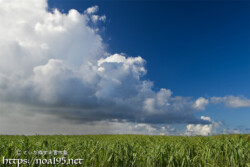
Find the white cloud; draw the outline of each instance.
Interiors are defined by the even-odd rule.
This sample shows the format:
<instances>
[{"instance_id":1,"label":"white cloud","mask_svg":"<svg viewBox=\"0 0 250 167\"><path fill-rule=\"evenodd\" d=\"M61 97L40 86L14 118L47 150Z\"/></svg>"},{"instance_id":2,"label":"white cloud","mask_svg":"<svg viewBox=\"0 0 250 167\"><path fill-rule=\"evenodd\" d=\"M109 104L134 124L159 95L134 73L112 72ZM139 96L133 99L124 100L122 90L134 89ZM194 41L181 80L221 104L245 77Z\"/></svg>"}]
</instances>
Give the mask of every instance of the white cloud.
<instances>
[{"instance_id":1,"label":"white cloud","mask_svg":"<svg viewBox=\"0 0 250 167\"><path fill-rule=\"evenodd\" d=\"M186 130L185 135L189 135L187 136L194 135L200 135L205 136L209 135L216 134L216 131L219 127L221 123L219 122L213 122L210 117L201 116L201 119L206 120L211 122L211 124L201 125L203 124L189 124L186 126Z\"/></svg>"},{"instance_id":2,"label":"white cloud","mask_svg":"<svg viewBox=\"0 0 250 167\"><path fill-rule=\"evenodd\" d=\"M188 124L187 126L187 130L185 134L188 135L203 135L205 136L211 134L212 129L212 125L211 124L209 125L204 125L198 124L196 125L192 124Z\"/></svg>"},{"instance_id":3,"label":"white cloud","mask_svg":"<svg viewBox=\"0 0 250 167\"><path fill-rule=\"evenodd\" d=\"M197 99L194 104L194 107L199 110L204 110L206 105L210 104L209 103L209 100L202 97L201 97Z\"/></svg>"},{"instance_id":4,"label":"white cloud","mask_svg":"<svg viewBox=\"0 0 250 167\"><path fill-rule=\"evenodd\" d=\"M107 16L103 15L99 17L99 20L105 22L106 21L106 17Z\"/></svg>"},{"instance_id":5,"label":"white cloud","mask_svg":"<svg viewBox=\"0 0 250 167\"><path fill-rule=\"evenodd\" d=\"M84 11L88 14L93 14L97 12L98 12L99 8L98 6L93 6L86 9L88 10Z\"/></svg>"},{"instance_id":6,"label":"white cloud","mask_svg":"<svg viewBox=\"0 0 250 167\"><path fill-rule=\"evenodd\" d=\"M216 104L219 103L225 103L227 107L237 108L242 107L250 107L250 99L246 99L248 98L241 96L235 97L237 96L226 96L224 97L213 97L211 98L211 102Z\"/></svg>"},{"instance_id":7,"label":"white cloud","mask_svg":"<svg viewBox=\"0 0 250 167\"><path fill-rule=\"evenodd\" d=\"M106 20L106 16L105 15L101 16L96 15L92 15L91 17L91 21L94 23L97 23L99 21L105 22Z\"/></svg>"},{"instance_id":8,"label":"white cloud","mask_svg":"<svg viewBox=\"0 0 250 167\"><path fill-rule=\"evenodd\" d=\"M202 121L203 120L206 120L210 122L212 122L211 118L209 117L201 116Z\"/></svg>"}]
</instances>

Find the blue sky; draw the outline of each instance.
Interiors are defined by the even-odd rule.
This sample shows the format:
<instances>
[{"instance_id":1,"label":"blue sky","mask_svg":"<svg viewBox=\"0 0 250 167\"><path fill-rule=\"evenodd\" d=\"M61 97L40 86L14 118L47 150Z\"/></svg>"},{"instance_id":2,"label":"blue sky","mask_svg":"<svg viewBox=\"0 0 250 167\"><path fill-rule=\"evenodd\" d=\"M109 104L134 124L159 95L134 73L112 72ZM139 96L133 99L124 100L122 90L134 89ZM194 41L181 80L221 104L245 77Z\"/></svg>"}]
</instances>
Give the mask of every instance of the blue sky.
<instances>
[{"instance_id":1,"label":"blue sky","mask_svg":"<svg viewBox=\"0 0 250 167\"><path fill-rule=\"evenodd\" d=\"M92 1L76 0L38 0L34 3L15 0L11 2L0 2L0 10L4 11L0 18L0 43L2 47L0 51L0 115L0 134L76 134L117 133L159 134L172 135L202 135L226 133L249 133L250 101L250 1L169 1L165 0L153 1L125 1L96 0Z\"/></svg>"}]
</instances>

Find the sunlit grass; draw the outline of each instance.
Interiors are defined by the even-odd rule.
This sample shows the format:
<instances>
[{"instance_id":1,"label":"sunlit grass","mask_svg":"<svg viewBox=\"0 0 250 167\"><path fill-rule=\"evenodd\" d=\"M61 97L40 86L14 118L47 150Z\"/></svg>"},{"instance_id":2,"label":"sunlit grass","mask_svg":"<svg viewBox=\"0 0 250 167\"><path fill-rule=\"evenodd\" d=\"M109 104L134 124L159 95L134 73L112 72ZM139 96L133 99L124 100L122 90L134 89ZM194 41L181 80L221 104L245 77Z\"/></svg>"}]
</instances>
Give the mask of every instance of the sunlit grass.
<instances>
[{"instance_id":1,"label":"sunlit grass","mask_svg":"<svg viewBox=\"0 0 250 167\"><path fill-rule=\"evenodd\" d=\"M56 156L52 155L37 155L33 154L29 155L17 155L17 150L26 151L51 151L56 150L61 151L65 150L68 152L67 159L82 159L82 165L73 165L76 166L108 166L117 167L122 166L126 167L133 166L153 167L164 166L209 166L214 167L229 166L233 167L240 166L250 166L249 149L250 151L250 135L222 135L206 137L198 136L191 137L177 136L154 136L132 135L94 135L72 136L63 136L59 135L51 136L0 136L0 166L4 166L2 162L3 158L29 159L30 163L30 166L40 166L34 162L36 158L48 159ZM61 157L64 155L58 155L56 157ZM56 166L64 166L62 165L53 165Z\"/></svg>"}]
</instances>

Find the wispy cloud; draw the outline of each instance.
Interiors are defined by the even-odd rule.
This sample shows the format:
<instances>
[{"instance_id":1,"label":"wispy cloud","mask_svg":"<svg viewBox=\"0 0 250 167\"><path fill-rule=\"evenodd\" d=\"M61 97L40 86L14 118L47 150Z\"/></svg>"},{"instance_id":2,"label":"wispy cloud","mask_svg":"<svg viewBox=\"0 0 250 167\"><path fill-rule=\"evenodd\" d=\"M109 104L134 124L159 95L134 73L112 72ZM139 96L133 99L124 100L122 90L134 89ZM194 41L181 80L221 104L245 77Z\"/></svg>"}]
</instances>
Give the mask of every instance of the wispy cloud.
<instances>
[{"instance_id":1,"label":"wispy cloud","mask_svg":"<svg viewBox=\"0 0 250 167\"><path fill-rule=\"evenodd\" d=\"M215 104L220 103L226 103L224 104L228 107L236 108L245 107L250 107L250 99L245 98L247 97L240 96L236 97L238 96L227 96L223 97L213 97L211 98L211 102Z\"/></svg>"}]
</instances>

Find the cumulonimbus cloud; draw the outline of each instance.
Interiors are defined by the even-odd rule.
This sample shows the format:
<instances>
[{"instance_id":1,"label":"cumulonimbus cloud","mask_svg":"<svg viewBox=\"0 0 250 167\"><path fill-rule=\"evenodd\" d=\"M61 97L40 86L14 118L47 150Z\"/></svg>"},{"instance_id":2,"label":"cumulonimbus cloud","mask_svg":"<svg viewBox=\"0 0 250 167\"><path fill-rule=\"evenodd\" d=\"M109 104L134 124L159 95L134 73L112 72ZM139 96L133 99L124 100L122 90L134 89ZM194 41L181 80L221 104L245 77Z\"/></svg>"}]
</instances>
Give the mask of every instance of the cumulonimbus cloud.
<instances>
[{"instance_id":1,"label":"cumulonimbus cloud","mask_svg":"<svg viewBox=\"0 0 250 167\"><path fill-rule=\"evenodd\" d=\"M104 21L106 17L102 16L94 15L98 10L97 6L89 8L82 14L73 9L66 13L62 13L56 9L51 12L48 11L48 6L46 0L28 0L24 1L16 0L0 0L0 87L0 98L1 102L16 103L25 105L27 107L32 106L36 106L38 112L44 112L80 122L108 120L123 120L131 122L162 123L195 123L205 124L211 122L207 120L195 118L194 113L198 110L204 110L209 101L203 97L196 100L187 97L173 96L171 90L163 88L156 92L152 90L153 82L141 79L146 73L145 65L146 61L141 57L129 57L124 54L111 54L107 52L102 40L96 29L90 26L89 22ZM93 16L99 18L93 20Z\"/></svg>"}]
</instances>

